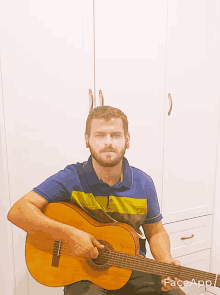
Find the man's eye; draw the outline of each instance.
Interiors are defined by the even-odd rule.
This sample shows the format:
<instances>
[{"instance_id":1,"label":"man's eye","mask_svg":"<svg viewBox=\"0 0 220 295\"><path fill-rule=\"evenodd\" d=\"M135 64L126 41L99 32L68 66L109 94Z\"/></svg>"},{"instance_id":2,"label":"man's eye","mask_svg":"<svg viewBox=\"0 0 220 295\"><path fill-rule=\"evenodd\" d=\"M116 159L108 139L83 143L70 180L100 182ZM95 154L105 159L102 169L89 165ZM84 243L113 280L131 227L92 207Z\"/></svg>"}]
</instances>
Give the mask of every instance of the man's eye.
<instances>
[{"instance_id":1,"label":"man's eye","mask_svg":"<svg viewBox=\"0 0 220 295\"><path fill-rule=\"evenodd\" d=\"M115 134L111 136L114 136L112 137L118 138L121 136L119 134Z\"/></svg>"}]
</instances>

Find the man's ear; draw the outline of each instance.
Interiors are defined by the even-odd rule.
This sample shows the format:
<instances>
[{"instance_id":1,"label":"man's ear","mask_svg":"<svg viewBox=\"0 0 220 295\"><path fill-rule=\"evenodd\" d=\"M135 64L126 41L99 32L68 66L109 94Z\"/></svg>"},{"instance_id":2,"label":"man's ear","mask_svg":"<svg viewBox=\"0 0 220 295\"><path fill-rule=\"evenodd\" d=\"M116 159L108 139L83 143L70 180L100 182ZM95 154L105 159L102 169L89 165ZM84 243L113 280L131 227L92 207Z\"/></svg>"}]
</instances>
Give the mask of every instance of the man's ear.
<instances>
[{"instance_id":1,"label":"man's ear","mask_svg":"<svg viewBox=\"0 0 220 295\"><path fill-rule=\"evenodd\" d=\"M85 134L85 135L86 148L89 148L89 138L87 134Z\"/></svg>"},{"instance_id":2,"label":"man's ear","mask_svg":"<svg viewBox=\"0 0 220 295\"><path fill-rule=\"evenodd\" d=\"M127 133L126 137L125 141L126 139L126 148L129 149L130 147L130 135L131 134Z\"/></svg>"}]
</instances>

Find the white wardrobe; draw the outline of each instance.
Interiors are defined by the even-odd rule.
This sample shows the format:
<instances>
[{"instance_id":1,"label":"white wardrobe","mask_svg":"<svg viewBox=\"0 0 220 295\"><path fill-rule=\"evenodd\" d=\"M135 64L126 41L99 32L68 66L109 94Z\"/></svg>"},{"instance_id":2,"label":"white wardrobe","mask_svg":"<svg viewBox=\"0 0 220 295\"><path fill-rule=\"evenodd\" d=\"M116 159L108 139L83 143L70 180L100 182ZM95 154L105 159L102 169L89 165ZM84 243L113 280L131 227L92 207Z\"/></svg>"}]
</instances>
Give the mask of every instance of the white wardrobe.
<instances>
[{"instance_id":1,"label":"white wardrobe","mask_svg":"<svg viewBox=\"0 0 220 295\"><path fill-rule=\"evenodd\" d=\"M64 288L53 288L42 286L33 279L26 268L24 250L26 233L6 221L6 215L11 205L34 187L69 164L86 160L89 155L84 143L85 122L90 108L89 89L93 92L96 106L100 105L99 90L103 90L104 104L120 108L128 116L131 139L131 148L125 153L130 164L143 170L153 178L163 215L163 222L170 236L172 257L179 259L183 265L198 269L220 273L220 269L216 262L220 241L217 236L219 220L213 204L219 204L219 175L220 165L218 156L220 111L220 0L188 0L184 1L172 0L81 0L45 1L23 0L18 2L14 0L2 0L0 10L0 38L1 76L0 107L1 129L0 162L1 204L4 244L5 254L1 260L7 274L1 283L5 288L7 295L29 295L46 294L61 295ZM192 288L185 291L189 294L203 293L204 288Z\"/></svg>"}]
</instances>

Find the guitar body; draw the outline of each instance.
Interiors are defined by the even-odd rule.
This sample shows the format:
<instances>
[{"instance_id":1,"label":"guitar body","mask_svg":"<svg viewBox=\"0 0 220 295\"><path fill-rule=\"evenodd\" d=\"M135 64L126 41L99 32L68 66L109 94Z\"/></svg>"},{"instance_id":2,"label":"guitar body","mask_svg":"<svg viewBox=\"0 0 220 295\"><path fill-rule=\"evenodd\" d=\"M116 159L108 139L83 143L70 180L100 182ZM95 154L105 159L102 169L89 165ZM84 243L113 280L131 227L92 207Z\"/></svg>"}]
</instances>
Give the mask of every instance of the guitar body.
<instances>
[{"instance_id":1,"label":"guitar body","mask_svg":"<svg viewBox=\"0 0 220 295\"><path fill-rule=\"evenodd\" d=\"M82 280L88 280L103 288L111 290L123 287L129 279L131 274L132 270L108 265L108 260L106 263L94 262L94 260L82 257L72 256L67 253L71 250L68 246L68 241L64 244L57 244L45 233L27 234L26 245L26 249L25 254L27 267L33 278L43 285L56 287L63 286ZM92 235L109 249L119 252L137 256L139 252L139 239L134 229L129 225L121 223L99 223L77 206L69 203L49 203L43 213L48 217L59 222L69 225L86 232Z\"/></svg>"}]
</instances>

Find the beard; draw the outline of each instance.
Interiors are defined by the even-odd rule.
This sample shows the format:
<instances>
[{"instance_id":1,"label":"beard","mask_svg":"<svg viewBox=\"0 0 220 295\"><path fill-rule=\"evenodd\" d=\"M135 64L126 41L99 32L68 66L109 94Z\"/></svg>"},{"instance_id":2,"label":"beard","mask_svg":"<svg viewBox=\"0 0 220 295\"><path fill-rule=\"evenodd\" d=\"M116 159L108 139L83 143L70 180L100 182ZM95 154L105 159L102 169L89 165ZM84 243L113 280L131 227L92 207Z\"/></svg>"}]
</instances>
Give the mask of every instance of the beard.
<instances>
[{"instance_id":1,"label":"beard","mask_svg":"<svg viewBox=\"0 0 220 295\"><path fill-rule=\"evenodd\" d=\"M96 161L100 166L107 167L113 167L117 165L121 160L122 162L126 149L125 145L124 148L119 152L112 148L106 148L102 150L98 153L92 148L90 144L88 144L90 151L91 155ZM104 152L114 152L115 157L110 156L106 156L106 153Z\"/></svg>"}]
</instances>

